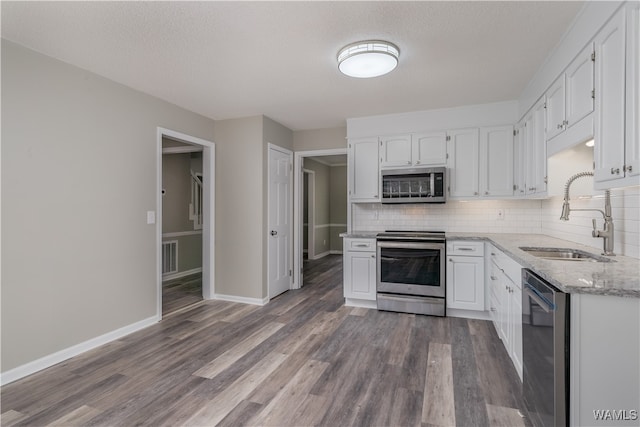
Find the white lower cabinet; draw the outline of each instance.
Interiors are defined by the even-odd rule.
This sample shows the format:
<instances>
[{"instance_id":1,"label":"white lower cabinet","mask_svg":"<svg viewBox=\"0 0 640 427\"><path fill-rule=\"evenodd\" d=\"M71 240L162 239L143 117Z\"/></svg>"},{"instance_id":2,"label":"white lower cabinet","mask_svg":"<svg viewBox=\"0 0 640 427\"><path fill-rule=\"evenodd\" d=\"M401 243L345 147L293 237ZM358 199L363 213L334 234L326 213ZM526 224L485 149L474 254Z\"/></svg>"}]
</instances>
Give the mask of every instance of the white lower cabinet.
<instances>
[{"instance_id":1,"label":"white lower cabinet","mask_svg":"<svg viewBox=\"0 0 640 427\"><path fill-rule=\"evenodd\" d=\"M345 238L343 243L344 247L344 264L343 268L344 296L346 300L346 305L376 308L376 243L375 239L359 239Z\"/></svg>"},{"instance_id":2,"label":"white lower cabinet","mask_svg":"<svg viewBox=\"0 0 640 427\"><path fill-rule=\"evenodd\" d=\"M485 311L484 257L483 242L474 242L452 241L447 243L447 256L446 279L447 292L446 300L448 309L455 309Z\"/></svg>"},{"instance_id":3,"label":"white lower cabinet","mask_svg":"<svg viewBox=\"0 0 640 427\"><path fill-rule=\"evenodd\" d=\"M502 340L509 355L522 381L522 301L521 278L520 274L521 266L496 248L492 246L490 250L491 265L489 277L490 283L490 315L499 336Z\"/></svg>"}]
</instances>

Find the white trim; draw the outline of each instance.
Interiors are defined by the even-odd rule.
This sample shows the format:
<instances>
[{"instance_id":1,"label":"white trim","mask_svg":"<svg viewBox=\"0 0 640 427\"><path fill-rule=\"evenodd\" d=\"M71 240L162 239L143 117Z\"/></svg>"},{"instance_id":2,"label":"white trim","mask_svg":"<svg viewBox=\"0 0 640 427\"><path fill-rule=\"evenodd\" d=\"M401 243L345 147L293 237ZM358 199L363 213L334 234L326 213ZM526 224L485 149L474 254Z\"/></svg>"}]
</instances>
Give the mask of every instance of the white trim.
<instances>
[{"instance_id":1,"label":"white trim","mask_svg":"<svg viewBox=\"0 0 640 427\"><path fill-rule=\"evenodd\" d=\"M330 255L330 251L325 251L325 252L318 254L317 254L313 257L307 257L312 260L317 260L325 257L329 255Z\"/></svg>"},{"instance_id":2,"label":"white trim","mask_svg":"<svg viewBox=\"0 0 640 427\"><path fill-rule=\"evenodd\" d=\"M188 276L194 274L200 273L204 270L200 267L196 268L179 272L168 274L163 276L162 280L164 282L175 279Z\"/></svg>"},{"instance_id":3,"label":"white trim","mask_svg":"<svg viewBox=\"0 0 640 427\"><path fill-rule=\"evenodd\" d=\"M293 210L294 214L293 251L293 289L302 288L303 284L302 264L303 260L302 243L302 237L303 229L302 225L303 181L303 161L305 157L310 157L328 155L348 155L348 150L346 146L343 148L303 151L294 153L294 171L293 175L294 183ZM350 219L349 204L347 204L348 224Z\"/></svg>"},{"instance_id":4,"label":"white trim","mask_svg":"<svg viewBox=\"0 0 640 427\"><path fill-rule=\"evenodd\" d=\"M337 254L342 255L343 253L343 251L341 250L330 250L329 253L332 254Z\"/></svg>"},{"instance_id":5,"label":"white trim","mask_svg":"<svg viewBox=\"0 0 640 427\"><path fill-rule=\"evenodd\" d=\"M186 231L176 232L162 233L162 238L166 238L181 237L195 235L201 235L202 233L202 229L198 229L200 230Z\"/></svg>"},{"instance_id":6,"label":"white trim","mask_svg":"<svg viewBox=\"0 0 640 427\"><path fill-rule=\"evenodd\" d=\"M356 307L373 309L377 309L377 300L365 300L359 299L345 298L345 302L344 305L348 307Z\"/></svg>"},{"instance_id":7,"label":"white trim","mask_svg":"<svg viewBox=\"0 0 640 427\"><path fill-rule=\"evenodd\" d=\"M261 299L257 298L253 298L221 294L214 294L213 299L232 302L255 305L264 306L269 302L269 298L267 297Z\"/></svg>"},{"instance_id":8,"label":"white trim","mask_svg":"<svg viewBox=\"0 0 640 427\"><path fill-rule=\"evenodd\" d=\"M163 147L162 150L162 154L179 154L197 152L202 152L204 148L194 146L190 145L192 146L170 147Z\"/></svg>"},{"instance_id":9,"label":"white trim","mask_svg":"<svg viewBox=\"0 0 640 427\"><path fill-rule=\"evenodd\" d=\"M165 128L157 127L156 194L156 279L157 286L156 309L157 320L162 319L162 256L161 252L162 240L162 138L165 137L189 144L201 146L203 151L203 176L205 185L203 193L202 261L202 293L203 299L211 299L215 293L215 143Z\"/></svg>"},{"instance_id":10,"label":"white trim","mask_svg":"<svg viewBox=\"0 0 640 427\"><path fill-rule=\"evenodd\" d=\"M289 202L288 211L291 212L293 203L293 186L294 182L293 175L293 151L268 142L267 145L267 226L269 229L271 222L269 206L271 202L271 192L270 173L271 169L270 160L271 156L269 152L271 150L287 155L291 166L291 173L289 176ZM269 244L268 241L266 246L267 256L267 294L266 298L268 303L271 294L270 271L271 266L270 259L271 254L269 248ZM293 221L290 221L289 230L289 248L293 247L293 236L294 232ZM293 289L293 278L291 274L289 277L289 289ZM290 255L289 254L288 264L289 268L293 270L293 263Z\"/></svg>"},{"instance_id":11,"label":"white trim","mask_svg":"<svg viewBox=\"0 0 640 427\"><path fill-rule=\"evenodd\" d=\"M347 163L332 164L325 161L317 158L313 158L312 160L319 163L324 165L328 167L334 167L347 166Z\"/></svg>"},{"instance_id":12,"label":"white trim","mask_svg":"<svg viewBox=\"0 0 640 427\"><path fill-rule=\"evenodd\" d=\"M125 336L148 327L158 322L156 315L148 318L123 327L56 352L10 370L0 374L0 385L5 385L69 359L90 350L121 338Z\"/></svg>"},{"instance_id":13,"label":"white trim","mask_svg":"<svg viewBox=\"0 0 640 427\"><path fill-rule=\"evenodd\" d=\"M347 227L347 224L322 224L320 225L315 225L315 228L322 228L339 227Z\"/></svg>"},{"instance_id":14,"label":"white trim","mask_svg":"<svg viewBox=\"0 0 640 427\"><path fill-rule=\"evenodd\" d=\"M306 172L308 176L307 188L305 189L307 192L307 207L308 213L307 236L307 253L309 259L315 259L315 187L315 171L309 170L303 170L303 176ZM301 203L303 203L304 199L302 196Z\"/></svg>"},{"instance_id":15,"label":"white trim","mask_svg":"<svg viewBox=\"0 0 640 427\"><path fill-rule=\"evenodd\" d=\"M491 321L490 313L487 311L469 310L450 308L446 308L446 316L449 317L464 318L471 319L486 320Z\"/></svg>"}]
</instances>

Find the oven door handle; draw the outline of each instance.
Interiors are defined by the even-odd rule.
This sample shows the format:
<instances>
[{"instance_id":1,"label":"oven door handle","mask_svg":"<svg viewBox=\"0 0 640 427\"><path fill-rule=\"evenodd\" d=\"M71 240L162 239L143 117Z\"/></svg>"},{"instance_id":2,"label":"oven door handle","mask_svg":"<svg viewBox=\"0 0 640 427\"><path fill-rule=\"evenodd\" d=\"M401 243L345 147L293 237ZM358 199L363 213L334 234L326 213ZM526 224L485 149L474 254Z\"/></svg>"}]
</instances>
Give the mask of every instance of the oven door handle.
<instances>
[{"instance_id":1,"label":"oven door handle","mask_svg":"<svg viewBox=\"0 0 640 427\"><path fill-rule=\"evenodd\" d=\"M446 246L444 243L428 242L408 242L388 241L384 241L378 240L377 243L378 248L387 248L410 249L427 249L444 250Z\"/></svg>"},{"instance_id":2,"label":"oven door handle","mask_svg":"<svg viewBox=\"0 0 640 427\"><path fill-rule=\"evenodd\" d=\"M555 304L550 301L545 297L536 289L528 283L524 283L525 287L524 291L526 295L534 300L544 311L548 313L555 310Z\"/></svg>"}]
</instances>

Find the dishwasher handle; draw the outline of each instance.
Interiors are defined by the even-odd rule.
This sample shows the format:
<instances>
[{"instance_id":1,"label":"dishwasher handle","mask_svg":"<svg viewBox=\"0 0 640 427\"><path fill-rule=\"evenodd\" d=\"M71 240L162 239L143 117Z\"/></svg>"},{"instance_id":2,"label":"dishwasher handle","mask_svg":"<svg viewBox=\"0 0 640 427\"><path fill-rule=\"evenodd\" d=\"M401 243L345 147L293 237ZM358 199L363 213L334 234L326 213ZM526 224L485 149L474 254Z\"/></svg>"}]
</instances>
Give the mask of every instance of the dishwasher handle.
<instances>
[{"instance_id":1,"label":"dishwasher handle","mask_svg":"<svg viewBox=\"0 0 640 427\"><path fill-rule=\"evenodd\" d=\"M524 288L525 294L533 299L544 311L548 313L555 310L556 308L555 304L549 300L543 295L534 287L528 283L524 282Z\"/></svg>"}]
</instances>

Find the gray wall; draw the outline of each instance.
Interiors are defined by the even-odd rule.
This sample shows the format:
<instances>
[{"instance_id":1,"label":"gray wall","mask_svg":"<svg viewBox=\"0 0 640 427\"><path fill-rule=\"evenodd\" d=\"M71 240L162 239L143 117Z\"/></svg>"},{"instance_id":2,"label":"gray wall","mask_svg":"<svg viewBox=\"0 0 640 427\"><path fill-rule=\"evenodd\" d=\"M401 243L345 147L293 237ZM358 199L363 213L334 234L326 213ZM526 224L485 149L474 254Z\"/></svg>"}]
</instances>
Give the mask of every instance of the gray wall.
<instances>
[{"instance_id":1,"label":"gray wall","mask_svg":"<svg viewBox=\"0 0 640 427\"><path fill-rule=\"evenodd\" d=\"M157 294L156 271L156 225L146 225L146 212L156 210L156 186L157 126L163 127L217 142L213 121L96 75L2 40L2 299L1 304L2 372L106 333L156 315ZM224 164L247 165L252 157L235 155L235 148L218 143L218 177L230 168ZM221 259L216 268L217 277L231 276L223 261L226 249L239 239L228 234L216 237ZM250 211L256 210L247 191L237 189ZM237 251L246 256L253 246L248 244ZM236 225L235 213L229 217L219 216ZM225 209L225 200L219 198L215 206ZM245 190L256 187L259 176ZM237 228L253 228L250 221ZM256 167L260 167L260 153L258 149Z\"/></svg>"},{"instance_id":2,"label":"gray wall","mask_svg":"<svg viewBox=\"0 0 640 427\"><path fill-rule=\"evenodd\" d=\"M320 163L310 158L304 158L304 168L315 172L314 203L314 246L313 250L315 257L330 250L330 231L329 227L330 221L329 191L330 175L330 168L326 165ZM310 228L313 225L309 224Z\"/></svg>"},{"instance_id":3,"label":"gray wall","mask_svg":"<svg viewBox=\"0 0 640 427\"><path fill-rule=\"evenodd\" d=\"M343 166L334 166L330 167L329 190L330 222L331 223L330 232L330 250L341 252L343 248L342 238L338 235L347 231L347 165Z\"/></svg>"},{"instance_id":4,"label":"gray wall","mask_svg":"<svg viewBox=\"0 0 640 427\"><path fill-rule=\"evenodd\" d=\"M182 154L164 154L162 169L164 194L162 198L163 203L162 218L162 233L194 231L193 221L189 219L189 205L191 201L191 179L190 170L202 173L202 153L184 153ZM163 241L178 240L178 273L202 267L202 234L177 237L163 237Z\"/></svg>"},{"instance_id":5,"label":"gray wall","mask_svg":"<svg viewBox=\"0 0 640 427\"><path fill-rule=\"evenodd\" d=\"M338 128L334 128L293 131L293 150L297 152L300 151L306 151L326 149L347 148L347 131L346 127L342 127Z\"/></svg>"}]
</instances>

